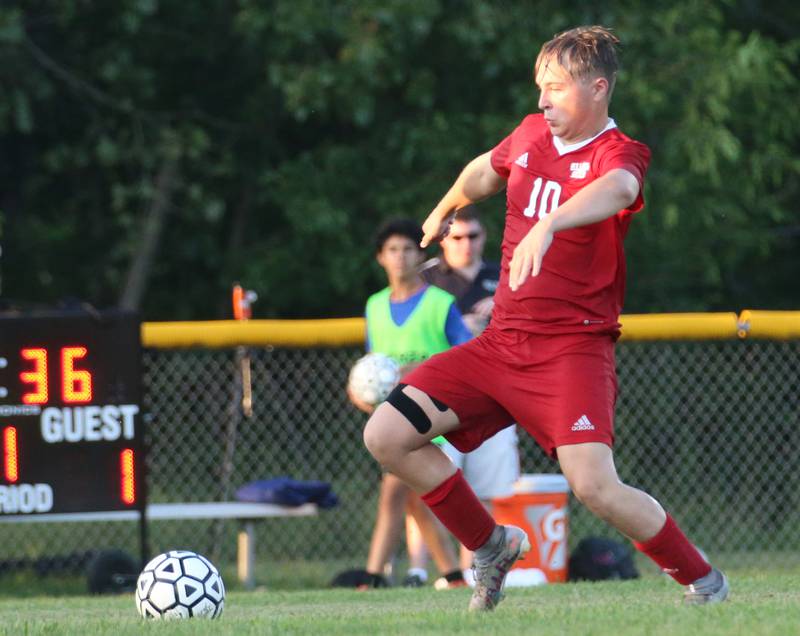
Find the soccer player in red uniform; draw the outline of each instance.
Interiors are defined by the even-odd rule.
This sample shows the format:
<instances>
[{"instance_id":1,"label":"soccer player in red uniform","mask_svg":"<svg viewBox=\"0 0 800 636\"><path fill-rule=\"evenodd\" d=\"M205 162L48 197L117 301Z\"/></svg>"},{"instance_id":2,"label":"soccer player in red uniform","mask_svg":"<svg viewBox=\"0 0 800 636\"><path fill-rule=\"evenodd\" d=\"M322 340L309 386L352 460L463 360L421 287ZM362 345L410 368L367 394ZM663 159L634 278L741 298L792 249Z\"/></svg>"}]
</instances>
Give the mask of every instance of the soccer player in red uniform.
<instances>
[{"instance_id":1,"label":"soccer player in red uniform","mask_svg":"<svg viewBox=\"0 0 800 636\"><path fill-rule=\"evenodd\" d=\"M613 414L617 391L614 344L619 334L625 277L623 241L633 214L643 208L642 188L650 157L648 148L624 135L607 113L617 74L616 36L601 26L568 30L543 45L534 67L541 114L530 115L492 150L470 161L424 223L423 247L445 236L456 210L506 188L507 210L502 249L501 277L489 328L472 341L433 357L412 372L371 417L363 436L373 457L417 491L445 526L468 548L475 551L476 586L470 602L470 610L492 610L501 599L504 577L514 562L531 547L526 534L518 527L497 525L481 505L459 471L430 440L441 433L458 449L467 453L497 431L515 421L556 458L577 499L632 540L638 548L686 588L684 599L690 603L720 602L728 596L728 580L720 570L712 568L655 499L619 481L613 461Z\"/></svg>"}]
</instances>

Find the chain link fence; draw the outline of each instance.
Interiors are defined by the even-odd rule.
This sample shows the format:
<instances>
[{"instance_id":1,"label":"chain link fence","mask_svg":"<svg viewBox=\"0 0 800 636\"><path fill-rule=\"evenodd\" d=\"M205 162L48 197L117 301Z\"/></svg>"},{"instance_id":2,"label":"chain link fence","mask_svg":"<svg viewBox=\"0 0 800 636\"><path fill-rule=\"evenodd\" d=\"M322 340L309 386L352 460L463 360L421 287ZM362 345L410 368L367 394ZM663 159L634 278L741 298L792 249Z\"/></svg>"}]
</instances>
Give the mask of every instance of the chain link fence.
<instances>
[{"instance_id":1,"label":"chain link fence","mask_svg":"<svg viewBox=\"0 0 800 636\"><path fill-rule=\"evenodd\" d=\"M247 481L283 475L331 482L341 505L309 518L269 519L257 525L258 561L318 561L363 566L376 509L380 470L362 445L361 433L366 417L349 404L343 391L349 368L363 351L355 347L315 348L250 347L249 352L252 374L253 416L242 415L238 368L240 349L147 349L143 359L150 502L187 502L225 499ZM800 436L798 417L800 340L727 340L679 342L621 342L616 349L621 391L617 406L615 455L620 478L651 493L671 511L694 541L721 563L778 567L798 563L800 543ZM117 547L138 553L137 524L122 522L4 526L0 561L71 554L74 562L89 549ZM199 521L161 521L148 524L152 552L188 546L227 564L236 559L235 522ZM573 500L570 504L570 546L588 534L620 537ZM558 466L541 452L523 431L520 436L523 473L556 472Z\"/></svg>"}]
</instances>

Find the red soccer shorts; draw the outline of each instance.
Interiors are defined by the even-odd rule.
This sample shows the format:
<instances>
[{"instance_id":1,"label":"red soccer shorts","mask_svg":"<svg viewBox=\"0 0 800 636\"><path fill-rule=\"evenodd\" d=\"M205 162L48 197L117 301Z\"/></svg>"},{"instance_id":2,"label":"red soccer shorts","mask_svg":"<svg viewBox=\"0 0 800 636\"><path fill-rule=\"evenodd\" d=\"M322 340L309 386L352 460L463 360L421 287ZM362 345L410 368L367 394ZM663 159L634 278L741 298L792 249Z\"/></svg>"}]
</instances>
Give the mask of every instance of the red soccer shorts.
<instances>
[{"instance_id":1,"label":"red soccer shorts","mask_svg":"<svg viewBox=\"0 0 800 636\"><path fill-rule=\"evenodd\" d=\"M460 427L444 436L462 453L473 450L499 430L515 422L529 432L549 455L554 456L558 446L597 441L612 446L614 441L613 420L617 389L613 338L607 335L593 334L540 335L514 331L496 331L490 327L483 334L469 342L434 356L408 374L402 381L449 405L459 418Z\"/></svg>"}]
</instances>

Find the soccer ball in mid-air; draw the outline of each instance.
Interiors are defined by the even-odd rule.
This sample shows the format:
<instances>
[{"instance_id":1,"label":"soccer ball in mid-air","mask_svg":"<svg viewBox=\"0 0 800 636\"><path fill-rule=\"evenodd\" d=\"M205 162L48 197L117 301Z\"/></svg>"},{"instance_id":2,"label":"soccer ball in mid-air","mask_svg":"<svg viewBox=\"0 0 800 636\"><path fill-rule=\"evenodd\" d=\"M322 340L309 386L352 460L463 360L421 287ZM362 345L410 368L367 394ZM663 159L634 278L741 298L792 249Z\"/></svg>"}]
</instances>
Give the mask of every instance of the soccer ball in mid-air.
<instances>
[{"instance_id":1,"label":"soccer ball in mid-air","mask_svg":"<svg viewBox=\"0 0 800 636\"><path fill-rule=\"evenodd\" d=\"M161 554L150 561L138 577L136 588L136 605L141 615L146 618L163 619L198 617L209 618L216 618L220 616L224 607L225 591L222 579L216 567L206 558L192 551L176 550Z\"/></svg>"},{"instance_id":2,"label":"soccer ball in mid-air","mask_svg":"<svg viewBox=\"0 0 800 636\"><path fill-rule=\"evenodd\" d=\"M400 370L398 365L392 358L380 353L369 353L356 361L349 374L348 387L351 393L360 400L369 405L376 405L384 400L400 380Z\"/></svg>"}]
</instances>

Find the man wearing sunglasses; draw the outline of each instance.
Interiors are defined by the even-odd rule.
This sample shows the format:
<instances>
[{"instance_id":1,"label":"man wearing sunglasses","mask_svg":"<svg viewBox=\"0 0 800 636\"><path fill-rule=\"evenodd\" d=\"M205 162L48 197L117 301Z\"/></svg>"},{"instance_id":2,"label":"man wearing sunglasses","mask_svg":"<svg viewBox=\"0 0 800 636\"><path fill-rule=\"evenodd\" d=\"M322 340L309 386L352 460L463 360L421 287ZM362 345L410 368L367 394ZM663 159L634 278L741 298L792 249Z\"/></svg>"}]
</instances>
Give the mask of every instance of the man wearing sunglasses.
<instances>
[{"instance_id":1,"label":"man wearing sunglasses","mask_svg":"<svg viewBox=\"0 0 800 636\"><path fill-rule=\"evenodd\" d=\"M465 322L475 336L481 333L488 324L494 304L493 296L498 284L500 273L499 263L483 261L483 254L486 238L486 233L481 223L475 206L468 206L460 210L450 229L449 235L441 241L442 256L425 261L421 275L426 281L443 289L454 295Z\"/></svg>"}]
</instances>

